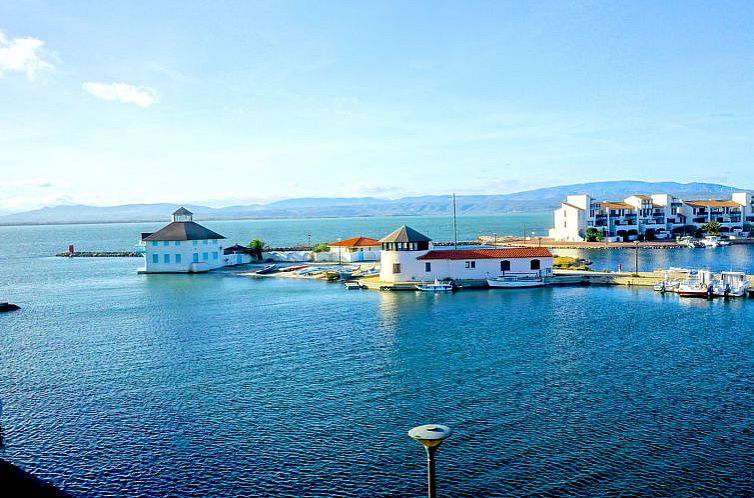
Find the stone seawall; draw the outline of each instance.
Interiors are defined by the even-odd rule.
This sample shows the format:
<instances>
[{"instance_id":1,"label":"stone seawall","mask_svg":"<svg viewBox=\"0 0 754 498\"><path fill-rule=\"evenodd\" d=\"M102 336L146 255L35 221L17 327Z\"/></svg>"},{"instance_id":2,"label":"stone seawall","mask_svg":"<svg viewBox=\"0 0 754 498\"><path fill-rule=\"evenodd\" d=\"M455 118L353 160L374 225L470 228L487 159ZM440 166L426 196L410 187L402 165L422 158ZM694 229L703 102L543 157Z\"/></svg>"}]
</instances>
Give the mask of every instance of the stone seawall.
<instances>
[{"instance_id":1,"label":"stone seawall","mask_svg":"<svg viewBox=\"0 0 754 498\"><path fill-rule=\"evenodd\" d=\"M134 251L127 251L123 252L119 251L104 251L82 252L78 251L73 253L65 252L59 253L54 256L59 257L142 257L142 254Z\"/></svg>"}]
</instances>

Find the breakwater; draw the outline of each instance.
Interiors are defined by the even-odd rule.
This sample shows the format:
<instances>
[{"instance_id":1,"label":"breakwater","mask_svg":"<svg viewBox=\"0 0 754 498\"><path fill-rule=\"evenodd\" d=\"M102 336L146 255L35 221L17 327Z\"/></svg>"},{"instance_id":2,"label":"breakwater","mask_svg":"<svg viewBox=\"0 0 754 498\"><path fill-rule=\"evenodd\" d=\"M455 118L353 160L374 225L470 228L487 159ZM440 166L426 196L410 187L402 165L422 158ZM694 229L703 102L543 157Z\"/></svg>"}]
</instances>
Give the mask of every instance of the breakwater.
<instances>
[{"instance_id":1,"label":"breakwater","mask_svg":"<svg viewBox=\"0 0 754 498\"><path fill-rule=\"evenodd\" d=\"M134 251L77 251L75 252L67 252L57 253L55 257L143 257L141 253Z\"/></svg>"}]
</instances>

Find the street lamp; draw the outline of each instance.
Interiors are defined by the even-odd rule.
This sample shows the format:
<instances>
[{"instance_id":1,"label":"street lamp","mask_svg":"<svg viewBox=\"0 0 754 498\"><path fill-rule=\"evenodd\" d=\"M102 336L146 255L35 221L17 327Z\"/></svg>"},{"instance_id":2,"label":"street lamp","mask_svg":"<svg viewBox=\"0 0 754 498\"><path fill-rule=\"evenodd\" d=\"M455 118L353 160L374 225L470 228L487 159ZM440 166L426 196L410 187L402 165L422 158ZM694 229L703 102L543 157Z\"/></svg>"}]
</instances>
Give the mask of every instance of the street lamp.
<instances>
[{"instance_id":1,"label":"street lamp","mask_svg":"<svg viewBox=\"0 0 754 498\"><path fill-rule=\"evenodd\" d=\"M434 424L429 424L416 427L407 432L409 436L420 443L425 447L427 455L428 473L428 498L436 498L435 465L434 455L437 449L441 444L452 432L450 428L444 425Z\"/></svg>"}]
</instances>

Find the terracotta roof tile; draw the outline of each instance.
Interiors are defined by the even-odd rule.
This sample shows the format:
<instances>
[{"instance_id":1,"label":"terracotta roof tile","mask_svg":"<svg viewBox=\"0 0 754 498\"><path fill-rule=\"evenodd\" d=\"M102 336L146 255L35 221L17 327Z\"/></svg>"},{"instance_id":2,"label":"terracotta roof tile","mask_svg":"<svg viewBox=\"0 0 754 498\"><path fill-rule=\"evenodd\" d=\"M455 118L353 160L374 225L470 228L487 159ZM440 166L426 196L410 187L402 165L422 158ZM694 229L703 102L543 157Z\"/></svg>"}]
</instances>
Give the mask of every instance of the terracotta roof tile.
<instances>
[{"instance_id":1,"label":"terracotta roof tile","mask_svg":"<svg viewBox=\"0 0 754 498\"><path fill-rule=\"evenodd\" d=\"M729 200L690 200L683 203L693 207L741 207L741 204L735 201Z\"/></svg>"},{"instance_id":2,"label":"terracotta roof tile","mask_svg":"<svg viewBox=\"0 0 754 498\"><path fill-rule=\"evenodd\" d=\"M360 236L342 241L328 243L327 246L344 247L353 247L376 246L380 246L380 240Z\"/></svg>"},{"instance_id":3,"label":"terracotta roof tile","mask_svg":"<svg viewBox=\"0 0 754 498\"><path fill-rule=\"evenodd\" d=\"M445 259L456 260L491 259L509 259L520 258L543 257L552 257L552 253L547 248L537 247L530 248L523 247L519 248L473 249L451 250L433 250L415 259L420 260L441 260Z\"/></svg>"}]
</instances>

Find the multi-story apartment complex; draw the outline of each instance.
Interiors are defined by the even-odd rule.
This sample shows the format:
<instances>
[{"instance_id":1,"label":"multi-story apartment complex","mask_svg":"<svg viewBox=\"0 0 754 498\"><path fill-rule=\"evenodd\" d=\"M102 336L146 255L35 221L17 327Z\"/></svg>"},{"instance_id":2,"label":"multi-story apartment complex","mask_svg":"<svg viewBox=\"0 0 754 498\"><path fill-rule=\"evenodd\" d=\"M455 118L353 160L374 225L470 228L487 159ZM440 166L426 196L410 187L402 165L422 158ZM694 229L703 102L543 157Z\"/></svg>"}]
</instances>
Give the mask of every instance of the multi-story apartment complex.
<instances>
[{"instance_id":1,"label":"multi-story apartment complex","mask_svg":"<svg viewBox=\"0 0 754 498\"><path fill-rule=\"evenodd\" d=\"M733 193L730 200L682 200L670 194L633 195L621 201L598 201L586 194L576 195L569 195L561 207L554 211L554 226L550 231L550 237L557 240L570 241L585 241L587 228L596 228L609 240L633 240L640 236L655 238L667 238L676 233L691 229L697 229L709 222L715 221L720 224L722 232L739 233L749 230L749 225L754 223L754 199L749 191Z\"/></svg>"}]
</instances>

